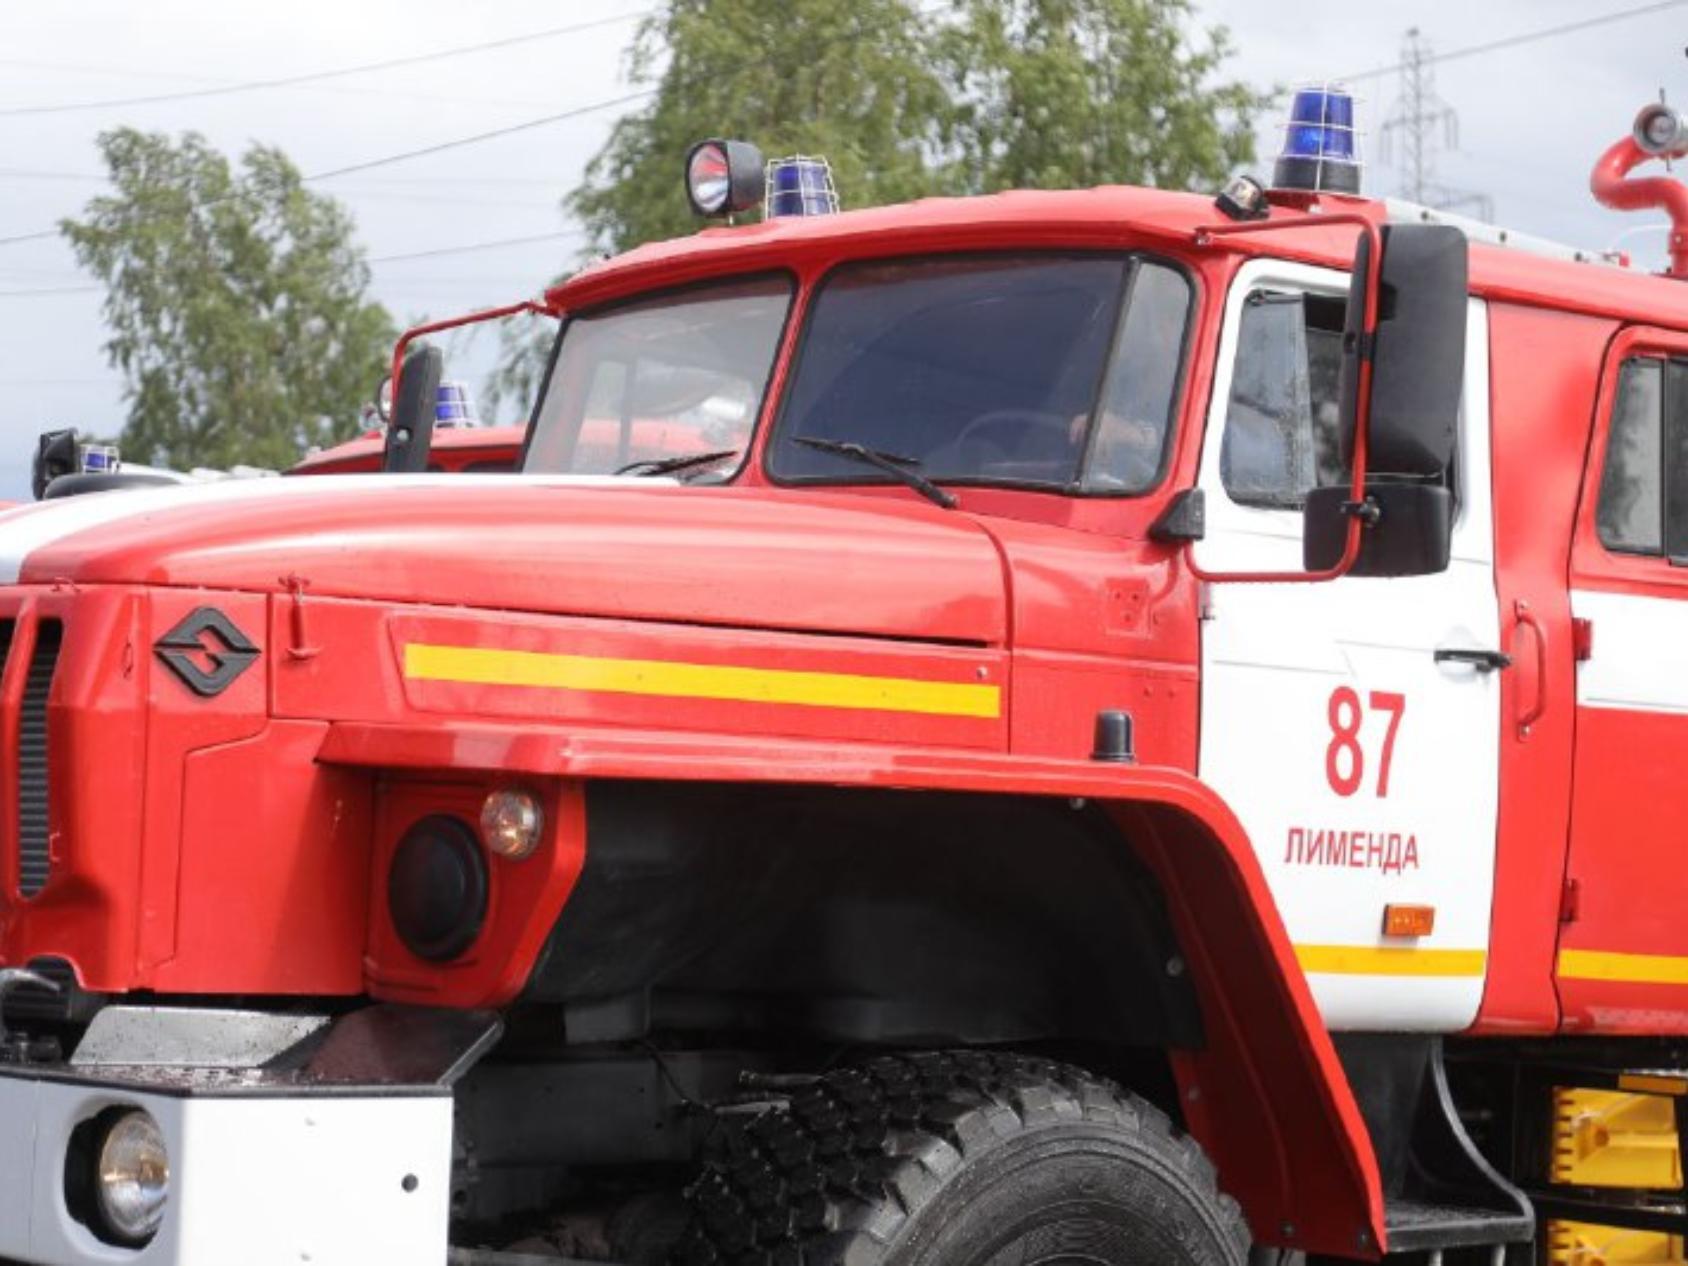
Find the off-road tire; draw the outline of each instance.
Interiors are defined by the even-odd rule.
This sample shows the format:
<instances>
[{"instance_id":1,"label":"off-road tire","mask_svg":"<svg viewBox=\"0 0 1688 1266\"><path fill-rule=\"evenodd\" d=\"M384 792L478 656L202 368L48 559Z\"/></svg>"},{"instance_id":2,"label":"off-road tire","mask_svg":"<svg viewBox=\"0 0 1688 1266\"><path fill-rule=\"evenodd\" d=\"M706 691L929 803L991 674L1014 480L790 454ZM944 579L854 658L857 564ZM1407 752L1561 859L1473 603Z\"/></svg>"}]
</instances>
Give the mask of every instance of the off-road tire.
<instances>
[{"instance_id":1,"label":"off-road tire","mask_svg":"<svg viewBox=\"0 0 1688 1266\"><path fill-rule=\"evenodd\" d=\"M683 1266L976 1266L1073 1262L1102 1266L1245 1266L1250 1238L1236 1203L1218 1191L1214 1170L1194 1141L1177 1133L1160 1110L1100 1078L1067 1065L1019 1056L967 1052L887 1057L827 1075L791 1094L789 1102L747 1120L723 1118L703 1175L687 1192L694 1214L674 1257Z\"/></svg>"}]
</instances>

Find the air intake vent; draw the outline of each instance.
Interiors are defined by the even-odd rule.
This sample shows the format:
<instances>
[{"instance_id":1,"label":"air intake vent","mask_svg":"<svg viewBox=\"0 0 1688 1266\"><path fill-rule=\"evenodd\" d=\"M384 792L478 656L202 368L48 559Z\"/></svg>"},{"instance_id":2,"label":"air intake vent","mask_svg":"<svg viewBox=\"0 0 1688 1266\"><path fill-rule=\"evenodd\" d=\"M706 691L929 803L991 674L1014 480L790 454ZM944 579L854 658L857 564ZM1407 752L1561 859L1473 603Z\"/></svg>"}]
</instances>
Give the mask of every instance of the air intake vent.
<instances>
[{"instance_id":1,"label":"air intake vent","mask_svg":"<svg viewBox=\"0 0 1688 1266\"><path fill-rule=\"evenodd\" d=\"M50 876L49 815L48 698L59 655L63 626L56 620L42 620L37 628L35 644L28 668L19 721L18 778L16 805L19 851L19 893L27 898L36 895L45 887Z\"/></svg>"}]
</instances>

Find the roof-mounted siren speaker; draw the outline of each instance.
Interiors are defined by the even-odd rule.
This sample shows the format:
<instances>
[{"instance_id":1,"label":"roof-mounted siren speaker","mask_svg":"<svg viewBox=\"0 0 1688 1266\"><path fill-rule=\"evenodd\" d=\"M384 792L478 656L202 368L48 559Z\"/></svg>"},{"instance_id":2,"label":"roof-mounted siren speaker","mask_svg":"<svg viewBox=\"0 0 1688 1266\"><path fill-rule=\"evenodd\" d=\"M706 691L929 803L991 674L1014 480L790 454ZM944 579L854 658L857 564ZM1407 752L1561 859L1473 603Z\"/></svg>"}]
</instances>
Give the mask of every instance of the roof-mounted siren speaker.
<instances>
[{"instance_id":1,"label":"roof-mounted siren speaker","mask_svg":"<svg viewBox=\"0 0 1688 1266\"><path fill-rule=\"evenodd\" d=\"M1294 93L1282 149L1275 163L1273 185L1275 189L1355 195L1360 192L1361 166L1354 116L1354 96L1340 83L1300 88Z\"/></svg>"},{"instance_id":2,"label":"roof-mounted siren speaker","mask_svg":"<svg viewBox=\"0 0 1688 1266\"><path fill-rule=\"evenodd\" d=\"M1678 158L1688 156L1688 120L1674 107L1661 102L1643 107L1636 117L1633 127L1633 137L1637 146L1646 154L1657 157Z\"/></svg>"}]
</instances>

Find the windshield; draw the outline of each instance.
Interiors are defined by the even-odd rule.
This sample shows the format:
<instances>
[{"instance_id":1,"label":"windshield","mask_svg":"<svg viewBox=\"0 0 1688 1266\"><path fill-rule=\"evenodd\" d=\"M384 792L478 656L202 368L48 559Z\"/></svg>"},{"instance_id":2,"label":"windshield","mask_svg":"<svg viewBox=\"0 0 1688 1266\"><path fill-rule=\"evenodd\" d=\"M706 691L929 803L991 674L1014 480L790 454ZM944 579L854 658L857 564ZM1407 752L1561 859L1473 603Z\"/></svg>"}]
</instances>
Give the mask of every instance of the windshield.
<instances>
[{"instance_id":1,"label":"windshield","mask_svg":"<svg viewBox=\"0 0 1688 1266\"><path fill-rule=\"evenodd\" d=\"M869 263L841 268L823 285L813 304L768 461L772 475L783 481L881 482L886 478L825 444L854 443L896 459L930 480L1135 494L1151 488L1160 477L1177 384L1189 303L1189 287L1178 272L1152 262L1117 256L1043 257L970 257Z\"/></svg>"},{"instance_id":2,"label":"windshield","mask_svg":"<svg viewBox=\"0 0 1688 1266\"><path fill-rule=\"evenodd\" d=\"M523 468L530 473L604 474L714 453L722 456L687 469L704 474L732 471L748 445L774 361L793 286L785 277L764 277L669 294L573 317L563 329Z\"/></svg>"}]
</instances>

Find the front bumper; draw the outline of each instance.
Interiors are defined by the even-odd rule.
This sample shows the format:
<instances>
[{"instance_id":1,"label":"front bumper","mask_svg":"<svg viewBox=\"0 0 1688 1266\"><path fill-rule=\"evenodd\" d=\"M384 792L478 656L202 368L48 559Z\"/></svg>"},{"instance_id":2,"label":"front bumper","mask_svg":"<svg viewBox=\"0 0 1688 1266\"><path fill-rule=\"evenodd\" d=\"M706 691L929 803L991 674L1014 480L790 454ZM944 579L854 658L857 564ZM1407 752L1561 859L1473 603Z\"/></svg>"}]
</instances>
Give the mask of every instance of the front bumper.
<instances>
[{"instance_id":1,"label":"front bumper","mask_svg":"<svg viewBox=\"0 0 1688 1266\"><path fill-rule=\"evenodd\" d=\"M374 1006L331 1020L224 1011L112 1006L98 1013L69 1063L0 1065L0 1262L52 1266L441 1266L447 1258L453 1157L453 1085L498 1038L500 1024L490 1014ZM170 1171L165 1215L156 1236L140 1249L119 1247L101 1240L71 1194L74 1166L92 1164L71 1146L77 1128L116 1107L150 1112L164 1136Z\"/></svg>"},{"instance_id":2,"label":"front bumper","mask_svg":"<svg viewBox=\"0 0 1688 1266\"><path fill-rule=\"evenodd\" d=\"M123 1263L135 1266L353 1266L441 1265L447 1255L453 1102L450 1093L384 1094L352 1090L329 1094L279 1094L208 1086L161 1088L170 1077L90 1078L56 1070L0 1069L0 1257L45 1266ZM172 1178L164 1221L154 1241L139 1250L104 1244L72 1214L65 1195L68 1140L78 1124L116 1106L144 1108L158 1121L167 1143Z\"/></svg>"}]
</instances>

